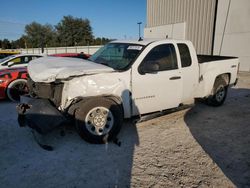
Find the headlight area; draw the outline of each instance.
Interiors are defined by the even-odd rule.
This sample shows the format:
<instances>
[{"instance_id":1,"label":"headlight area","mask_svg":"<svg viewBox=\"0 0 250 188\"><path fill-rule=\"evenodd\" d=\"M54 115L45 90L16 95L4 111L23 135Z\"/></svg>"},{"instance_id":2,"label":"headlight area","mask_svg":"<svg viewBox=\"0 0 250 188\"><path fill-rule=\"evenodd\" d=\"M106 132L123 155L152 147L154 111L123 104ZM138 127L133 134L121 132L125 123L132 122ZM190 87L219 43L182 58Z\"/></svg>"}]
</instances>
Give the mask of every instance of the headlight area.
<instances>
[{"instance_id":1,"label":"headlight area","mask_svg":"<svg viewBox=\"0 0 250 188\"><path fill-rule=\"evenodd\" d=\"M44 99L48 99L57 107L60 105L61 101L63 85L63 83L43 83L35 82L29 78L27 83L29 90L30 97L31 96L37 98Z\"/></svg>"}]
</instances>

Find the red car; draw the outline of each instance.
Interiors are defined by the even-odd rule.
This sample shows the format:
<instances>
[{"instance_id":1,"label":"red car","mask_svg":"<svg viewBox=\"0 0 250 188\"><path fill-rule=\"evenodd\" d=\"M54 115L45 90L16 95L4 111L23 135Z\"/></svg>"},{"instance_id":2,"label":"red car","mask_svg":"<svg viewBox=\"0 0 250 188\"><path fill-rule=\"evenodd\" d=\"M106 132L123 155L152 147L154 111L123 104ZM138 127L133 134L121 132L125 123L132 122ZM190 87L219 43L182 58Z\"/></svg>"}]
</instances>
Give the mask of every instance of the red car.
<instances>
[{"instance_id":1,"label":"red car","mask_svg":"<svg viewBox=\"0 0 250 188\"><path fill-rule=\"evenodd\" d=\"M3 99L8 98L13 101L19 101L20 97L20 95L22 95L28 92L27 86L26 85L28 72L27 74L27 68L25 67L20 67L18 68L12 68L8 69L0 70L0 99Z\"/></svg>"},{"instance_id":2,"label":"red car","mask_svg":"<svg viewBox=\"0 0 250 188\"><path fill-rule=\"evenodd\" d=\"M80 53L65 53L53 54L49 56L62 57L71 57L76 58L87 59L91 56L88 54L86 54L82 52Z\"/></svg>"}]
</instances>

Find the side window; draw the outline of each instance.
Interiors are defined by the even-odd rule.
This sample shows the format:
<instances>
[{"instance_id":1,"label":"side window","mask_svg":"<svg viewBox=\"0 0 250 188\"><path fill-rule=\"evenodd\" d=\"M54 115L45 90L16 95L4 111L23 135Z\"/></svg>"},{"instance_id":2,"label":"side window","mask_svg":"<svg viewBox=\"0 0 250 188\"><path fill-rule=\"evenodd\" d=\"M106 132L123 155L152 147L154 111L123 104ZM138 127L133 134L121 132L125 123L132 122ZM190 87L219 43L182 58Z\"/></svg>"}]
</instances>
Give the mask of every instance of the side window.
<instances>
[{"instance_id":1,"label":"side window","mask_svg":"<svg viewBox=\"0 0 250 188\"><path fill-rule=\"evenodd\" d=\"M32 56L23 56L21 59L23 60L19 63L22 64L26 64L30 61L32 60Z\"/></svg>"},{"instance_id":2,"label":"side window","mask_svg":"<svg viewBox=\"0 0 250 188\"><path fill-rule=\"evenodd\" d=\"M24 62L29 63L32 59L33 61L33 56L28 56L28 57L27 61Z\"/></svg>"},{"instance_id":3,"label":"side window","mask_svg":"<svg viewBox=\"0 0 250 188\"><path fill-rule=\"evenodd\" d=\"M7 66L8 64L8 67L10 62L11 62L11 66L13 66L21 63L21 57L17 57L15 58L14 58L2 64L2 66Z\"/></svg>"},{"instance_id":4,"label":"side window","mask_svg":"<svg viewBox=\"0 0 250 188\"><path fill-rule=\"evenodd\" d=\"M21 62L21 58L19 57L14 59L13 59L10 61L16 63L14 64L19 64Z\"/></svg>"},{"instance_id":5,"label":"side window","mask_svg":"<svg viewBox=\"0 0 250 188\"><path fill-rule=\"evenodd\" d=\"M172 44L163 44L155 47L148 53L139 67L139 71L140 73L144 72L144 73L152 71L152 72L159 71L164 71L169 70L178 69L176 54L174 45Z\"/></svg>"},{"instance_id":6,"label":"side window","mask_svg":"<svg viewBox=\"0 0 250 188\"><path fill-rule=\"evenodd\" d=\"M181 44L177 44L180 54L181 62L182 67L186 67L191 66L192 62L188 46L185 44L179 43Z\"/></svg>"},{"instance_id":7,"label":"side window","mask_svg":"<svg viewBox=\"0 0 250 188\"><path fill-rule=\"evenodd\" d=\"M27 55L25 58L24 56L24 60L23 63L28 63L30 59L29 55L28 57Z\"/></svg>"}]
</instances>

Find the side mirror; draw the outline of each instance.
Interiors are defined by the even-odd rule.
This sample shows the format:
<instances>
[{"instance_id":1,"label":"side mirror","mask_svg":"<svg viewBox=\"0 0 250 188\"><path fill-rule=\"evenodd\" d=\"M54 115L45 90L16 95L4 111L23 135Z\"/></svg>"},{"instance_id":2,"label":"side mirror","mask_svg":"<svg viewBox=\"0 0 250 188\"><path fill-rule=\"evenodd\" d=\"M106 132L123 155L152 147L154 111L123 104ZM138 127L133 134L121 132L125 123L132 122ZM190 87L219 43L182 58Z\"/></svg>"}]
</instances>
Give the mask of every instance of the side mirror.
<instances>
[{"instance_id":1,"label":"side mirror","mask_svg":"<svg viewBox=\"0 0 250 188\"><path fill-rule=\"evenodd\" d=\"M159 63L157 62L152 61L148 61L144 63L140 69L140 73L142 74L151 73L157 73L160 69Z\"/></svg>"},{"instance_id":2,"label":"side mirror","mask_svg":"<svg viewBox=\"0 0 250 188\"><path fill-rule=\"evenodd\" d=\"M14 65L15 63L11 61L7 63L7 66L10 67Z\"/></svg>"}]
</instances>

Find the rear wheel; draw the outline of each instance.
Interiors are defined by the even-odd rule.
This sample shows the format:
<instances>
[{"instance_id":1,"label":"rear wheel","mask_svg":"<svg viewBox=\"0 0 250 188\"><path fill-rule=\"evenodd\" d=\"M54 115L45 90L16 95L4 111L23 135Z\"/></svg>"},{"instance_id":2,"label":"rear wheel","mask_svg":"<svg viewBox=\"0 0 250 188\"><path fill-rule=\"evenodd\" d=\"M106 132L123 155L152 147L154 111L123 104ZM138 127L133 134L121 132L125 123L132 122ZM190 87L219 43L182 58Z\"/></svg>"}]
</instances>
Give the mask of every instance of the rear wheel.
<instances>
[{"instance_id":1,"label":"rear wheel","mask_svg":"<svg viewBox=\"0 0 250 188\"><path fill-rule=\"evenodd\" d=\"M213 95L208 98L207 100L207 104L211 105L212 106L219 106L223 104L226 98L227 94L228 87L226 81L222 78L217 78L214 85L213 90Z\"/></svg>"},{"instance_id":2,"label":"rear wheel","mask_svg":"<svg viewBox=\"0 0 250 188\"><path fill-rule=\"evenodd\" d=\"M19 79L12 81L8 86L6 92L8 98L12 101L20 101L20 96L28 93L27 82L27 80L23 79Z\"/></svg>"},{"instance_id":3,"label":"rear wheel","mask_svg":"<svg viewBox=\"0 0 250 188\"><path fill-rule=\"evenodd\" d=\"M82 138L88 142L93 143L98 143L96 144L104 143L110 140L114 139L119 132L122 124L123 116L121 106L115 102L109 99L105 98L99 98L95 99L91 99L86 101L82 103L75 113L76 125L77 131Z\"/></svg>"}]
</instances>

